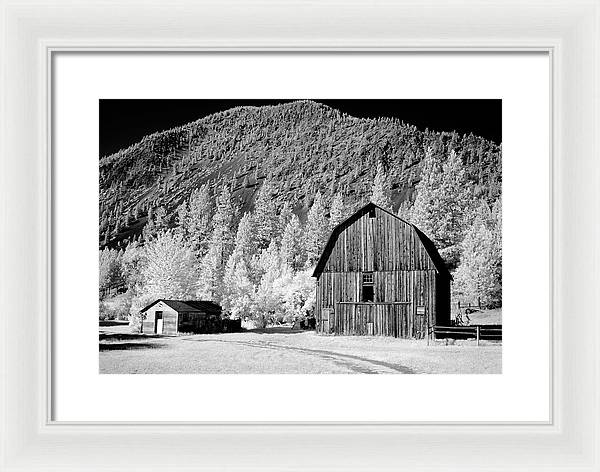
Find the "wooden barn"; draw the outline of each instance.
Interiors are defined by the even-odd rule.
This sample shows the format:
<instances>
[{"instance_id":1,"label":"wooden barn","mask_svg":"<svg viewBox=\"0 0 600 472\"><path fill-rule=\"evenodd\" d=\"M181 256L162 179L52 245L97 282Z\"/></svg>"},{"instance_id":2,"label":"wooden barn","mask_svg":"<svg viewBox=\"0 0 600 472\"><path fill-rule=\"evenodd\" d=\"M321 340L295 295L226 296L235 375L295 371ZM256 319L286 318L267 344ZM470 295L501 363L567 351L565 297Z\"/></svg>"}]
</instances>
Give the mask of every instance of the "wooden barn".
<instances>
[{"instance_id":1,"label":"wooden barn","mask_svg":"<svg viewBox=\"0 0 600 472\"><path fill-rule=\"evenodd\" d=\"M315 314L317 331L321 334L354 335L380 335L407 338L423 338L426 334L427 325L450 325L450 274L433 243L418 228L373 203L369 203L336 227L333 231L318 262L313 275L317 280Z\"/></svg>"},{"instance_id":2,"label":"wooden barn","mask_svg":"<svg viewBox=\"0 0 600 472\"><path fill-rule=\"evenodd\" d=\"M222 331L223 324L221 318L221 306L208 301L188 301L158 299L140 311L143 318L142 333L154 334L175 335L179 333L214 333Z\"/></svg>"}]
</instances>

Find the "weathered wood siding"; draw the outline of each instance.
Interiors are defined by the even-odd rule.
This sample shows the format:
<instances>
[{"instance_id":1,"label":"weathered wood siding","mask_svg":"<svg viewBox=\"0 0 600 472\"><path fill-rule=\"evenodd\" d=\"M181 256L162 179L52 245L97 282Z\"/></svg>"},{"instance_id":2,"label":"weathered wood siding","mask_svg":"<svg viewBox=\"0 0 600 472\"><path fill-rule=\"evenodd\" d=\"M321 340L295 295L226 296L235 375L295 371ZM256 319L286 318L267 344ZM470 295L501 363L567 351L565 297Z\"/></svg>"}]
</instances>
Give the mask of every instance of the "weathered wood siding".
<instances>
[{"instance_id":1,"label":"weathered wood siding","mask_svg":"<svg viewBox=\"0 0 600 472\"><path fill-rule=\"evenodd\" d=\"M408 315L407 305L402 303L342 303L338 304L337 308L333 313L333 321L330 325L330 334L351 335L378 335L400 337L413 337L412 331L414 328Z\"/></svg>"},{"instance_id":2,"label":"weathered wood siding","mask_svg":"<svg viewBox=\"0 0 600 472\"><path fill-rule=\"evenodd\" d=\"M324 272L350 272L428 270L435 270L435 266L421 242L413 227L394 216L376 207L375 212L375 218L371 218L368 211L358 216L356 220L341 231L324 267Z\"/></svg>"},{"instance_id":3,"label":"weathered wood siding","mask_svg":"<svg viewBox=\"0 0 600 472\"><path fill-rule=\"evenodd\" d=\"M177 335L178 317L178 313L163 302L159 302L146 311L146 318L143 322L143 333L151 334L155 333L155 320L157 311L163 311L163 335Z\"/></svg>"},{"instance_id":4,"label":"weathered wood siding","mask_svg":"<svg viewBox=\"0 0 600 472\"><path fill-rule=\"evenodd\" d=\"M222 332L222 322L220 314L212 314L205 311L194 312L180 313L179 320L179 327L178 331L182 333L194 333L201 334Z\"/></svg>"},{"instance_id":5,"label":"weathered wood siding","mask_svg":"<svg viewBox=\"0 0 600 472\"><path fill-rule=\"evenodd\" d=\"M367 310L384 310L377 307L378 303L387 310L391 310L387 304L394 303L403 304L402 315L407 317L406 323L407 329L391 334L387 328L378 325L379 321L375 320L374 330L376 334L396 335L402 337L415 337L420 338L424 336L427 323L435 326L439 304L436 298L438 279L435 269L424 271L397 271L373 272L374 303L362 302L362 272L323 272L317 281L316 318L318 331L324 332L325 327L321 322L321 309L333 309L336 324L342 318L353 315L360 316ZM353 329L339 328L330 321L330 332L336 334L366 334ZM425 307L425 315L417 315L417 307ZM355 308L352 304L360 305L360 309ZM397 316L390 312L389 316Z\"/></svg>"},{"instance_id":6,"label":"weathered wood siding","mask_svg":"<svg viewBox=\"0 0 600 472\"><path fill-rule=\"evenodd\" d=\"M358 212L338 234L317 281L315 314L317 323L317 331L323 334L380 335L421 338L425 336L427 324L432 326L449 320L449 278L440 274L413 226L380 209L375 207L375 218L371 217L368 210ZM373 302L363 302L362 276L363 272L373 272Z\"/></svg>"}]
</instances>

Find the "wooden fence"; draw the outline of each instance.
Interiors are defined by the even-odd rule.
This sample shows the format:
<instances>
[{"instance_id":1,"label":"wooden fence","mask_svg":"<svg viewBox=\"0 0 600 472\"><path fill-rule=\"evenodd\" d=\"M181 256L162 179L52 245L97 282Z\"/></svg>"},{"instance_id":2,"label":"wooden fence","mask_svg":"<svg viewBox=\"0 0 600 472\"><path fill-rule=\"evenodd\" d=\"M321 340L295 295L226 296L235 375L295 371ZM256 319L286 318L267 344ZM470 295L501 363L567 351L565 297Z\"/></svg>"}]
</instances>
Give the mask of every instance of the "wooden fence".
<instances>
[{"instance_id":1,"label":"wooden fence","mask_svg":"<svg viewBox=\"0 0 600 472\"><path fill-rule=\"evenodd\" d=\"M478 346L481 340L485 340L502 341L502 325L475 325L473 326L438 326L428 327L427 332L427 340L428 344L431 337L434 340L441 338L462 339L475 339Z\"/></svg>"},{"instance_id":2,"label":"wooden fence","mask_svg":"<svg viewBox=\"0 0 600 472\"><path fill-rule=\"evenodd\" d=\"M480 300L479 296L476 302L470 301L467 302L458 300L456 306L458 311L469 308L472 309L476 309L480 310L482 309L486 309L487 307L486 305L481 303L481 298Z\"/></svg>"},{"instance_id":3,"label":"wooden fence","mask_svg":"<svg viewBox=\"0 0 600 472\"><path fill-rule=\"evenodd\" d=\"M108 288L103 289L99 289L99 294L101 299L118 295L119 294L124 293L127 291L127 287L123 284L123 285L116 286Z\"/></svg>"}]
</instances>

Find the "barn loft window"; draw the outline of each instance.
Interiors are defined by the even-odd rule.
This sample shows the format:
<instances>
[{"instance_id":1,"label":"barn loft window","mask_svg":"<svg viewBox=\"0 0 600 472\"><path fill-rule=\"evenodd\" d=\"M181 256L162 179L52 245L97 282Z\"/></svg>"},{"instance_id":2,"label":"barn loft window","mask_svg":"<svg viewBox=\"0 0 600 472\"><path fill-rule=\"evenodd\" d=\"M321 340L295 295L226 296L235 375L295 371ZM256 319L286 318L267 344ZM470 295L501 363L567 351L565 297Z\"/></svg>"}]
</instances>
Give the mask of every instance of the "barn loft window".
<instances>
[{"instance_id":1,"label":"barn loft window","mask_svg":"<svg viewBox=\"0 0 600 472\"><path fill-rule=\"evenodd\" d=\"M376 213L375 208L371 208L369 211L369 218L376 218Z\"/></svg>"},{"instance_id":2,"label":"barn loft window","mask_svg":"<svg viewBox=\"0 0 600 472\"><path fill-rule=\"evenodd\" d=\"M373 272L366 272L362 274L362 302L373 302L374 300Z\"/></svg>"}]
</instances>

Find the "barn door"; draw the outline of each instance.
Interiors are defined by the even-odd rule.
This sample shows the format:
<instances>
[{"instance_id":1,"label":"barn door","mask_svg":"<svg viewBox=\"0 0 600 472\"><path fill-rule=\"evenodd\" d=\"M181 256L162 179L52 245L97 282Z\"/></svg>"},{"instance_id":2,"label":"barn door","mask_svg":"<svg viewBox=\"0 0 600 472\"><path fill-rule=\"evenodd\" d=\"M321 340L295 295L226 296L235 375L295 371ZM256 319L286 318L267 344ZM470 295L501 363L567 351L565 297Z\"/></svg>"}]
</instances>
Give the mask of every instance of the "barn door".
<instances>
[{"instance_id":1,"label":"barn door","mask_svg":"<svg viewBox=\"0 0 600 472\"><path fill-rule=\"evenodd\" d=\"M415 337L418 339L424 339L426 332L426 316L427 318L426 308L423 304L416 307L415 330Z\"/></svg>"},{"instance_id":2,"label":"barn door","mask_svg":"<svg viewBox=\"0 0 600 472\"><path fill-rule=\"evenodd\" d=\"M332 309L330 308L322 308L322 333L326 334L330 334L330 321L332 314Z\"/></svg>"},{"instance_id":3,"label":"barn door","mask_svg":"<svg viewBox=\"0 0 600 472\"><path fill-rule=\"evenodd\" d=\"M163 313L162 311L158 311L156 312L155 313L155 333L158 334L163 334Z\"/></svg>"},{"instance_id":4,"label":"barn door","mask_svg":"<svg viewBox=\"0 0 600 472\"><path fill-rule=\"evenodd\" d=\"M407 305L402 304L394 306L396 321L395 319L396 328L395 326L396 337L400 338L404 338L409 337L407 330L408 330L407 323L408 322L407 317L407 311L408 313Z\"/></svg>"}]
</instances>

